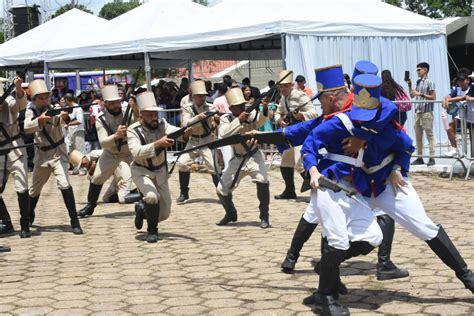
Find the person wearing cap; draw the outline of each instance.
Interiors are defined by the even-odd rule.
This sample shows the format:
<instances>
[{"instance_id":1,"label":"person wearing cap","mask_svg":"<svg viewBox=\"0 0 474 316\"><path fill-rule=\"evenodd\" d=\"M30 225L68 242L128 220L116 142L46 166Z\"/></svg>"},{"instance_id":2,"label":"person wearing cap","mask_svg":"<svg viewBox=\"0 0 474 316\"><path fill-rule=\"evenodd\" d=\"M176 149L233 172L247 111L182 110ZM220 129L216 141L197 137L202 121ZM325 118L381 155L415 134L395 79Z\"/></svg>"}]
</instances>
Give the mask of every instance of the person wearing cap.
<instances>
[{"instance_id":1,"label":"person wearing cap","mask_svg":"<svg viewBox=\"0 0 474 316\"><path fill-rule=\"evenodd\" d=\"M292 73L279 83L279 92L281 96L280 102L275 112L274 119L277 126L283 128L288 126L290 122L284 121L288 117L288 113L293 112L294 118L298 121L305 121L317 117L318 115L315 108L306 93L293 88L293 75ZM306 177L300 156L300 147L290 148L282 153L281 160L280 169L285 185L284 191L280 194L275 196L275 199L296 199L294 179L294 172L295 168L300 175L304 178ZM281 70L279 77L281 79L288 74L289 70Z\"/></svg>"},{"instance_id":2,"label":"person wearing cap","mask_svg":"<svg viewBox=\"0 0 474 316\"><path fill-rule=\"evenodd\" d=\"M213 153L209 148L205 147L200 149L181 155L177 162L179 172L180 194L176 201L178 204L182 204L189 200L189 188L191 169L195 159L200 156L202 157L209 173L211 173L215 187L219 181L214 168ZM183 111L182 126L186 126L193 123L198 120L203 119L207 113L216 111L213 105L206 102L207 91L203 80L197 80L192 82L191 87L192 102L183 106ZM213 140L213 133L219 121L217 116L211 117L193 126L193 133L185 148L188 149L203 144L207 143Z\"/></svg>"},{"instance_id":3,"label":"person wearing cap","mask_svg":"<svg viewBox=\"0 0 474 316\"><path fill-rule=\"evenodd\" d=\"M98 138L103 151L101 158L98 162L93 176L90 181L86 206L79 211L79 216L84 217L91 216L94 212L103 184L112 176L119 165L123 162L130 164L133 159L127 143L127 126L122 125L123 119L125 112L121 105L121 98L119 95L117 85L107 85L101 90L105 108L96 118L96 125Z\"/></svg>"},{"instance_id":4,"label":"person wearing cap","mask_svg":"<svg viewBox=\"0 0 474 316\"><path fill-rule=\"evenodd\" d=\"M376 237L372 222L368 228L360 220L362 214L370 215L365 211L379 208L415 236L425 241L440 259L455 272L466 288L474 292L474 275L468 267L442 227L433 223L426 213L417 193L407 178L411 154L414 150L411 138L396 124L388 124L372 139L356 158L345 155L341 145L345 138L351 137L353 128L363 122L376 119L388 101L380 98L380 87L382 80L377 75L363 74L354 78L354 99L351 111L346 113L339 113L314 129L305 141L302 151L304 158L305 168L309 171L313 188L311 204L306 211L305 215L315 212L323 227L323 233L326 237L323 247L323 254L319 266L320 278L318 292L304 299L305 304L314 304L317 309L347 314L348 310L336 301L339 284L338 268L341 262L356 255L369 253L378 242L370 242L367 237ZM337 197L341 194L319 187L318 180L321 175L355 188L357 203L352 199ZM319 152L321 148L326 148L328 154L322 158ZM323 112L327 105L323 102ZM340 202L347 201L347 205ZM364 219L368 223L369 217Z\"/></svg>"},{"instance_id":5,"label":"person wearing cap","mask_svg":"<svg viewBox=\"0 0 474 316\"><path fill-rule=\"evenodd\" d=\"M233 191L240 181L242 177L249 175L256 184L257 188L257 197L259 201L260 219L260 228L267 228L270 226L269 217L269 201L270 197L268 175L263 154L257 145L251 143L249 144L233 144L234 157L229 162L229 164L224 171L217 187L217 194L225 210L225 215L216 225L220 226L237 221L237 211L233 203L232 196ZM257 113L256 109L249 113L245 112L246 102L240 87L230 88L225 95L230 108L231 113L226 114L221 117L221 122L218 130L219 138L223 138L238 134L242 134L257 129L264 124L269 119L268 114L268 107L264 103L264 109Z\"/></svg>"},{"instance_id":6,"label":"person wearing cap","mask_svg":"<svg viewBox=\"0 0 474 316\"><path fill-rule=\"evenodd\" d=\"M121 162L114 172L112 180L110 183L108 188L104 194L102 200L105 203L119 203L121 204L132 203L139 193L134 194L133 191L136 191L136 187L132 180L130 167L126 162ZM69 160L72 166L76 168L84 168L88 173L89 180L94 174L97 163L100 157L103 153L103 150L92 150L89 154L84 154L77 150L73 150L69 156Z\"/></svg>"},{"instance_id":7,"label":"person wearing cap","mask_svg":"<svg viewBox=\"0 0 474 316\"><path fill-rule=\"evenodd\" d=\"M433 113L434 107L434 103L415 103L415 131L417 156L423 156L423 132L425 133L429 144L429 155L432 157L435 155L435 142L433 129L434 117ZM416 71L419 78L416 82L415 90L412 87L411 79L406 81L408 85L410 94L411 97L418 101L428 100L432 101L436 100L435 84L428 77L430 66L427 62L422 62L417 65ZM411 164L416 165L422 165L424 162L422 157L419 157ZM435 165L435 159L430 157L426 166L431 166Z\"/></svg>"},{"instance_id":8,"label":"person wearing cap","mask_svg":"<svg viewBox=\"0 0 474 316\"><path fill-rule=\"evenodd\" d=\"M0 228L0 235L4 235L13 233L14 229L9 212L3 198L3 193L10 174L14 177L14 188L16 192L20 211L20 223L21 229L20 236L26 237L30 236L29 225L28 194L27 157L25 148L11 150L7 155L0 156L0 181L1 185L0 190L0 217L1 221ZM27 105L27 100L26 95L22 87L22 78L16 78L14 83L16 88L15 96L8 95L5 100L0 106L0 149L22 145L24 144L20 134L20 129L18 121L19 113L25 109ZM4 95L3 86L0 83L0 95Z\"/></svg>"},{"instance_id":9,"label":"person wearing cap","mask_svg":"<svg viewBox=\"0 0 474 316\"><path fill-rule=\"evenodd\" d=\"M158 241L158 223L165 220L169 217L171 209L171 197L168 182L169 175L167 166L166 149L173 145L174 140L167 137L167 135L180 129L179 128L169 124L162 118L160 119L158 113L161 109L157 105L153 92L143 92L137 96L137 104L140 112L139 117L139 121L129 126L127 132L130 149L133 156L133 161L131 165L132 179L143 196L144 212L136 209L136 213L135 224L137 229L141 229L143 222L143 218L147 218L147 242L153 243ZM188 128L185 132L185 139L192 133L192 129Z\"/></svg>"},{"instance_id":10,"label":"person wearing cap","mask_svg":"<svg viewBox=\"0 0 474 316\"><path fill-rule=\"evenodd\" d=\"M329 67L316 69L316 78L319 89L317 96L321 103L342 103L342 111L349 111L353 101L353 95L343 88L343 77L341 64ZM407 271L399 269L390 259L391 249L394 233L394 220L379 210L376 212L377 222L382 230L383 240L378 252L377 275L377 280L385 280L405 277L409 275ZM379 115L373 120L354 127L353 132L357 137L346 139L343 149L348 151L351 155L356 154L365 146L366 142L371 141L375 135L394 119L396 113L396 109L391 102L387 102L386 98L381 98L382 104ZM311 236L320 220L312 216L307 215L301 218L292 239L291 245L284 260L281 265L283 272L288 273L293 272L301 250L304 244ZM317 118L308 121L287 127L282 130L290 144L294 146L302 145L309 133L324 120ZM359 61L356 65L354 72L356 76L364 73L378 73L378 68L369 61ZM331 106L329 112L323 115L323 119L327 120L334 116L334 111L340 110L340 106ZM280 152L284 150L285 146L277 146Z\"/></svg>"},{"instance_id":11,"label":"person wearing cap","mask_svg":"<svg viewBox=\"0 0 474 316\"><path fill-rule=\"evenodd\" d=\"M29 219L30 227L33 223L35 218L35 210L43 187L46 183L52 172L55 176L58 188L61 191L70 219L73 234L83 234L77 214L74 193L69 181L68 172L69 165L67 149L64 140L62 125L70 123L70 118L68 112L61 112L58 115L51 117L47 115L47 110L51 109L50 100L50 93L47 88L45 81L37 79L30 83L29 87L32 101L25 114L25 118L24 127L25 133L34 133L38 149L35 155L33 174L29 190ZM30 232L25 230L25 234L20 237L30 237Z\"/></svg>"},{"instance_id":12,"label":"person wearing cap","mask_svg":"<svg viewBox=\"0 0 474 316\"><path fill-rule=\"evenodd\" d=\"M300 75L298 75L295 79L296 85L296 89L300 91L302 91L310 98L314 97L314 93L311 88L307 87L306 84L306 80L304 76Z\"/></svg>"},{"instance_id":13,"label":"person wearing cap","mask_svg":"<svg viewBox=\"0 0 474 316\"><path fill-rule=\"evenodd\" d=\"M471 149L471 157L474 157L474 137L472 137L474 129L474 89L471 78L468 76L472 73L466 68L461 68L456 77L456 81L457 87L454 88L449 95L444 97L442 104L443 108L448 110L450 103L454 103L466 101L467 103L467 110L466 115L467 127L470 131ZM449 123L449 128L446 130L451 146L455 149L444 154L445 156L450 157L459 156L459 153L456 140L456 131L461 125L461 121L458 115L453 115L453 121Z\"/></svg>"}]
</instances>

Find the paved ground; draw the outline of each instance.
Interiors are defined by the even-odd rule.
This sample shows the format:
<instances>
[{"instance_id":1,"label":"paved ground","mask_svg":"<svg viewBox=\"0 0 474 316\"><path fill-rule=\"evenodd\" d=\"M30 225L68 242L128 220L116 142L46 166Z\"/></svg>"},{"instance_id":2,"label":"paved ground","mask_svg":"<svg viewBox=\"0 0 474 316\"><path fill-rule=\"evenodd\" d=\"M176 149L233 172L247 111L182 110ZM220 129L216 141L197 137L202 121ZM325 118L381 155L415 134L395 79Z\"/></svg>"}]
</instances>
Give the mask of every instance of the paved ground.
<instances>
[{"instance_id":1,"label":"paved ground","mask_svg":"<svg viewBox=\"0 0 474 316\"><path fill-rule=\"evenodd\" d=\"M182 206L174 206L171 218L160 226L161 240L156 244L146 244L144 233L134 231L132 206L100 205L92 218L81 221L86 235L76 236L69 232L67 214L53 180L48 182L39 201L34 236L30 239L21 239L16 235L0 240L0 244L12 246L12 253L0 254L0 313L13 314L79 315L84 314L200 314L223 315L241 314L262 315L312 315L310 309L300 303L316 285L317 277L312 271L311 260L319 257L319 239L317 235L305 246L294 276L280 273L279 264L283 258L296 225L306 204L304 200L279 202L271 199L271 229L263 230L258 227L258 216L255 186L245 179L235 194L235 202L239 212L239 222L232 227L217 227L213 223L223 215L223 210L216 200L210 177L204 174L192 174L191 202ZM374 277L375 254L344 264L342 270L343 280L350 289L350 294L341 298L354 315L391 314L435 314L474 315L474 298L429 250L424 242L414 239L399 228L396 233L393 253L394 261L410 271L410 277L402 280L379 282ZM470 265L474 267L474 196L474 181L450 180L418 175L413 180L434 221L442 223ZM78 207L84 205L87 193L86 178L74 176L73 181ZM4 197L18 224L16 198L10 182ZM278 171L271 173L272 195L280 192L283 188ZM178 193L177 175L173 174L171 180L173 197Z\"/></svg>"}]
</instances>

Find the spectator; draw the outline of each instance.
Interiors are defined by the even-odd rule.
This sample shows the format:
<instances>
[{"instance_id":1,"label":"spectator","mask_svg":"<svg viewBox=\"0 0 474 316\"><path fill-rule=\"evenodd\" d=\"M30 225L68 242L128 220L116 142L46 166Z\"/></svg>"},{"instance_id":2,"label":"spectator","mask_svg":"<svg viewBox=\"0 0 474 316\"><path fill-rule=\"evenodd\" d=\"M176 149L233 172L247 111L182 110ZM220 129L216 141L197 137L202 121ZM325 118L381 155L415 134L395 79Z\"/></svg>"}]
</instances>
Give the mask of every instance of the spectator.
<instances>
[{"instance_id":1,"label":"spectator","mask_svg":"<svg viewBox=\"0 0 474 316\"><path fill-rule=\"evenodd\" d=\"M312 98L314 94L312 90L308 87L305 86L306 82L306 80L304 76L300 75L298 75L295 79L297 91L298 90L305 92L308 97L311 98Z\"/></svg>"},{"instance_id":2,"label":"spectator","mask_svg":"<svg viewBox=\"0 0 474 316\"><path fill-rule=\"evenodd\" d=\"M261 95L260 90L256 87L251 86L251 84L250 79L246 77L242 81L243 85L249 86L251 90L251 96L253 99L257 99Z\"/></svg>"},{"instance_id":3,"label":"spectator","mask_svg":"<svg viewBox=\"0 0 474 316\"><path fill-rule=\"evenodd\" d=\"M416 103L415 110L415 130L417 155L423 155L423 131L425 132L429 143L429 156L435 156L435 149L433 127L434 118L433 113L433 103ZM435 84L427 77L431 66L426 62L422 62L417 65L417 74L419 78L416 83L415 89L412 88L411 80L406 81L410 90L410 96L416 100L427 100L431 101L436 100ZM419 157L411 164L416 165L424 164L423 158ZM429 158L427 165L431 166L436 164L434 158Z\"/></svg>"},{"instance_id":4,"label":"spectator","mask_svg":"<svg viewBox=\"0 0 474 316\"><path fill-rule=\"evenodd\" d=\"M351 80L349 74L345 73L347 74L344 74L344 78L345 84L347 88L348 93L352 92L352 87Z\"/></svg>"},{"instance_id":5,"label":"spectator","mask_svg":"<svg viewBox=\"0 0 474 316\"><path fill-rule=\"evenodd\" d=\"M251 105L254 103L255 99L252 95L252 91L250 86L246 85L245 85L241 88L245 100L247 101L247 105Z\"/></svg>"},{"instance_id":6,"label":"spectator","mask_svg":"<svg viewBox=\"0 0 474 316\"><path fill-rule=\"evenodd\" d=\"M126 97L125 91L124 88L119 85L118 92L118 93L121 98L121 105L123 110L125 110L128 104Z\"/></svg>"},{"instance_id":7,"label":"spectator","mask_svg":"<svg viewBox=\"0 0 474 316\"><path fill-rule=\"evenodd\" d=\"M471 146L471 157L474 157L474 140L472 135L474 126L474 89L471 78L469 77L470 71L465 68L461 68L457 74L456 79L457 87L454 88L449 95L444 97L442 104L443 108L448 109L449 104L463 101L467 101L467 113L466 117L467 125L467 129L469 130ZM447 133L451 146L455 149L444 154L445 156L452 157L456 155L459 156L459 153L457 149L456 135L456 131L460 126L460 118L456 115L450 123Z\"/></svg>"},{"instance_id":8,"label":"spectator","mask_svg":"<svg viewBox=\"0 0 474 316\"><path fill-rule=\"evenodd\" d=\"M382 80L381 91L381 95L386 98L392 101L405 101L409 99L402 87L394 80L389 70L383 70L381 74ZM402 107L397 102L397 106L399 110L399 114L397 120L403 127L407 119L407 112L406 108Z\"/></svg>"},{"instance_id":9,"label":"spectator","mask_svg":"<svg viewBox=\"0 0 474 316\"><path fill-rule=\"evenodd\" d=\"M230 113L229 106L229 105L225 96L225 94L228 90L228 86L224 83L220 83L222 84L219 84L217 92L218 92L218 96L214 101L214 106L218 112L225 113Z\"/></svg>"},{"instance_id":10,"label":"spectator","mask_svg":"<svg viewBox=\"0 0 474 316\"><path fill-rule=\"evenodd\" d=\"M87 131L87 139L91 145L91 150L97 149L101 149L98 140L96 128L95 124L97 115L102 111L104 107L103 104L103 100L100 94L96 95L101 97L99 98L101 99L94 100L95 104L91 105L89 109L89 127Z\"/></svg>"},{"instance_id":11,"label":"spectator","mask_svg":"<svg viewBox=\"0 0 474 316\"><path fill-rule=\"evenodd\" d=\"M278 103L280 98L279 92L278 89L275 89L273 93L269 97L269 102L272 103ZM274 80L269 80L268 83L268 88L271 88L276 84Z\"/></svg>"},{"instance_id":12,"label":"spectator","mask_svg":"<svg viewBox=\"0 0 474 316\"><path fill-rule=\"evenodd\" d=\"M67 126L71 140L71 147L69 151L70 152L75 149L83 153L85 152L85 130L83 109L80 107L78 107L73 109L72 113L69 115L71 120ZM72 94L66 94L64 98L67 107L77 106L76 99ZM76 172L75 174L79 173L79 170L75 170Z\"/></svg>"}]
</instances>

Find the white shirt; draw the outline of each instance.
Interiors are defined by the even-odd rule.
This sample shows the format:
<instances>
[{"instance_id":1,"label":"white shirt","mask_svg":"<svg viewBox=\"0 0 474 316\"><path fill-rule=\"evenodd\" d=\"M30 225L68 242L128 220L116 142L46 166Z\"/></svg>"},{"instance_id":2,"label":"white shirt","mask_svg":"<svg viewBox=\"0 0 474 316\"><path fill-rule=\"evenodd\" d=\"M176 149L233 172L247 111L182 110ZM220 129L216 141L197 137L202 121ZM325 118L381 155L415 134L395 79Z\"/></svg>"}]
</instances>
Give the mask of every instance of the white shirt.
<instances>
[{"instance_id":1,"label":"white shirt","mask_svg":"<svg viewBox=\"0 0 474 316\"><path fill-rule=\"evenodd\" d=\"M75 120L81 123L77 125L75 125L69 126L69 132L72 136L75 132L79 131L83 131L85 130L84 125L84 116L82 108L78 107L79 108L74 108L72 113L70 115L69 114L71 121Z\"/></svg>"}]
</instances>

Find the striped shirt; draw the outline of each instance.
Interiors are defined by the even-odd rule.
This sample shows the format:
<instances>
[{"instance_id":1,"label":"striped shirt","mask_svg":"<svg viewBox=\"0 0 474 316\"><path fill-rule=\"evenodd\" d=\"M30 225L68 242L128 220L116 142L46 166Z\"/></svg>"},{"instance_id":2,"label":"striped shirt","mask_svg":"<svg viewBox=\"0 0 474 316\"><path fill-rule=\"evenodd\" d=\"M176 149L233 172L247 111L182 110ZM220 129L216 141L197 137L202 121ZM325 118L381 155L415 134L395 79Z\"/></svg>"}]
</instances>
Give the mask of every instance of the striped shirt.
<instances>
[{"instance_id":1,"label":"striped shirt","mask_svg":"<svg viewBox=\"0 0 474 316\"><path fill-rule=\"evenodd\" d=\"M422 79L418 79L416 83L416 91L424 95L430 95L431 91L435 91L435 86L433 82L429 79L427 77ZM418 113L432 112L433 110L433 103L416 103L415 112ZM422 96L418 96L414 99L417 100L426 100Z\"/></svg>"}]
</instances>

